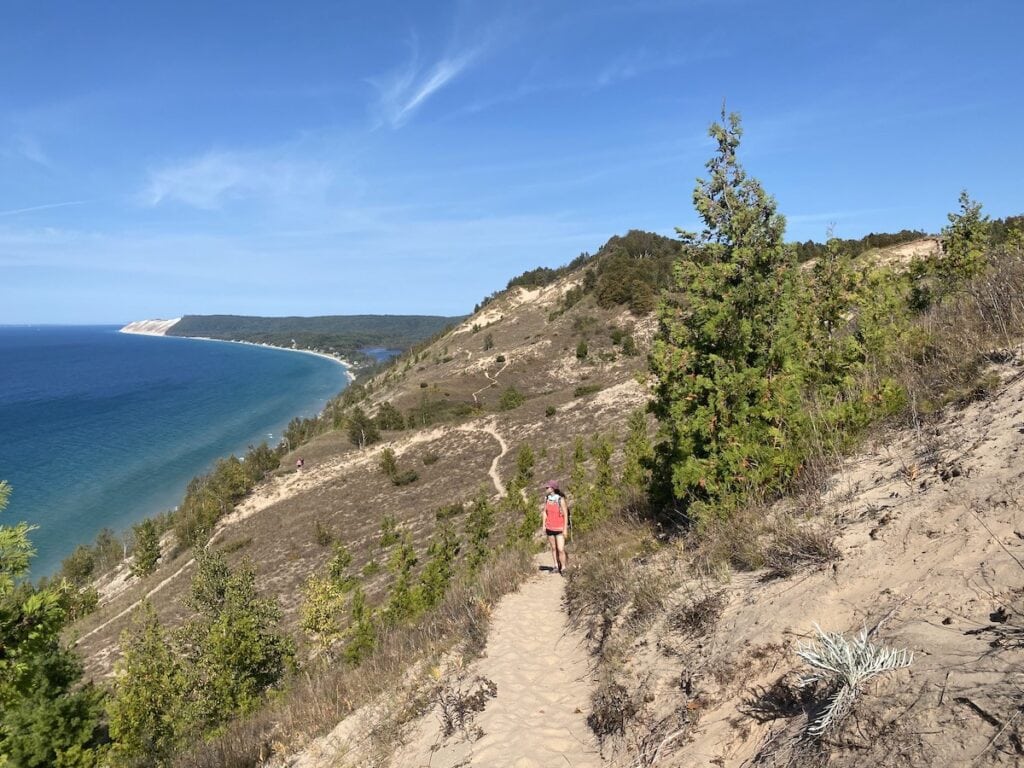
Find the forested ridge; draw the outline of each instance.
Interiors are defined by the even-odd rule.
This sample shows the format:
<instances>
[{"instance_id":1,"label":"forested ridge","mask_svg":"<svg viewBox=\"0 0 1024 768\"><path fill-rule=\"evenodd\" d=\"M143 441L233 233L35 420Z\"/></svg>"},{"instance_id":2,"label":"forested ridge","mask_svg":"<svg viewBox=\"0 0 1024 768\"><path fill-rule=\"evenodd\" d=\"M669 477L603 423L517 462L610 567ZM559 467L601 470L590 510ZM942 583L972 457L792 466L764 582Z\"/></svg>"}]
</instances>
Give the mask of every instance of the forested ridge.
<instances>
[{"instance_id":1,"label":"forested ridge","mask_svg":"<svg viewBox=\"0 0 1024 768\"><path fill-rule=\"evenodd\" d=\"M226 315L186 315L165 334L170 336L197 337L248 342L282 347L306 349L328 352L347 357L361 357L360 350L376 347L398 350L405 350L414 344L432 336L462 318L430 315L342 315L299 317L269 317Z\"/></svg>"}]
</instances>

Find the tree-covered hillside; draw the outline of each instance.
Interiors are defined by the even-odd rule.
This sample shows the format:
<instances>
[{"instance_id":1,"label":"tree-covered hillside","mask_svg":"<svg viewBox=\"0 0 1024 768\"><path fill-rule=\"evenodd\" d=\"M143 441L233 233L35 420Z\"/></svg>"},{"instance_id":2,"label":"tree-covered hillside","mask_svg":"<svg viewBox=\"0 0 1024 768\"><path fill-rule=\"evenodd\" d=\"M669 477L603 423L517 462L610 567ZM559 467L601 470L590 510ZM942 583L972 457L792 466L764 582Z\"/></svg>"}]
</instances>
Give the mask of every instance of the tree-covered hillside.
<instances>
[{"instance_id":1,"label":"tree-covered hillside","mask_svg":"<svg viewBox=\"0 0 1024 768\"><path fill-rule=\"evenodd\" d=\"M168 331L166 335L244 341L286 347L321 350L349 357L359 357L362 349L373 347L403 350L432 336L462 318L454 317L410 315L367 315L292 317L266 317L223 315L186 315Z\"/></svg>"}]
</instances>

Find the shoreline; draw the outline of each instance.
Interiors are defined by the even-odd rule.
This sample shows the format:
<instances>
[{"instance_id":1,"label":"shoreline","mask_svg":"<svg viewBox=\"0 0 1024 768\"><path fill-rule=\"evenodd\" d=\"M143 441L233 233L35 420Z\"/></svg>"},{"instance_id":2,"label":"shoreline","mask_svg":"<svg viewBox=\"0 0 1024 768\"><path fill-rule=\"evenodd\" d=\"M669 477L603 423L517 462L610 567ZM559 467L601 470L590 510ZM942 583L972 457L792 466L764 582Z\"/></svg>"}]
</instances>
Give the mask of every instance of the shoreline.
<instances>
[{"instance_id":1,"label":"shoreline","mask_svg":"<svg viewBox=\"0 0 1024 768\"><path fill-rule=\"evenodd\" d=\"M141 323L130 323L120 328L119 333L167 338L176 338L244 345L268 349L302 353L323 358L341 366L350 385L356 378L351 369L355 366L352 362L326 352L247 341L220 339L208 337L182 336L168 336L164 331L178 321L173 321L166 321L166 328L159 330L141 330L132 329L132 326L141 325ZM152 321L143 321L148 324Z\"/></svg>"}]
</instances>

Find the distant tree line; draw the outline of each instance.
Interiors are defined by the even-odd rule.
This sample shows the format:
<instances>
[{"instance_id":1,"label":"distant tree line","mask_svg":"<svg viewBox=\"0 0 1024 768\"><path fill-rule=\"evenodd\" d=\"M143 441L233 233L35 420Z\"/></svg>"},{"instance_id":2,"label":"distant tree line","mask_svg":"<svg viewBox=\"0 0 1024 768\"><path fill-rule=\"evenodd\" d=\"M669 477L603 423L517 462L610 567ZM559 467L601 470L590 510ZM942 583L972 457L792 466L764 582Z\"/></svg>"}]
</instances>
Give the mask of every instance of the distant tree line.
<instances>
[{"instance_id":1,"label":"distant tree line","mask_svg":"<svg viewBox=\"0 0 1024 768\"><path fill-rule=\"evenodd\" d=\"M444 329L461 318L411 315L364 315L268 318L262 317L223 315L186 315L168 331L166 335L244 341L282 347L327 351L353 359L367 358L360 350L375 347L405 350Z\"/></svg>"},{"instance_id":2,"label":"distant tree line","mask_svg":"<svg viewBox=\"0 0 1024 768\"><path fill-rule=\"evenodd\" d=\"M871 233L859 239L846 239L832 238L826 243L821 243L810 240L792 245L795 251L796 260L801 263L826 256L830 248L837 249L849 257L855 257L869 250L897 245L928 237L927 233L917 230L903 230L894 234L880 233L882 234Z\"/></svg>"}]
</instances>

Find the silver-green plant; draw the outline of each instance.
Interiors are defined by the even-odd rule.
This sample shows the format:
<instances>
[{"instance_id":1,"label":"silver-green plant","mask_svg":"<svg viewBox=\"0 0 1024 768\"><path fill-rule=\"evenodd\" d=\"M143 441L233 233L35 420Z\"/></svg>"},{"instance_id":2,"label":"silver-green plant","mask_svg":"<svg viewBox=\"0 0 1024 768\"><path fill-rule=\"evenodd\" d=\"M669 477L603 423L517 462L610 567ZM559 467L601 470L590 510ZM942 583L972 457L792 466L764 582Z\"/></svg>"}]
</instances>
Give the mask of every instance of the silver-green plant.
<instances>
[{"instance_id":1,"label":"silver-green plant","mask_svg":"<svg viewBox=\"0 0 1024 768\"><path fill-rule=\"evenodd\" d=\"M815 624L818 635L817 641L805 645L799 642L796 654L816 671L801 678L801 686L823 681L829 685L830 693L820 712L810 722L805 731L807 737L818 738L834 727L848 714L864 683L872 677L884 672L907 667L913 662L913 652L903 649L895 649L877 645L869 641L869 634L866 628L851 640L841 634L825 632Z\"/></svg>"}]
</instances>

